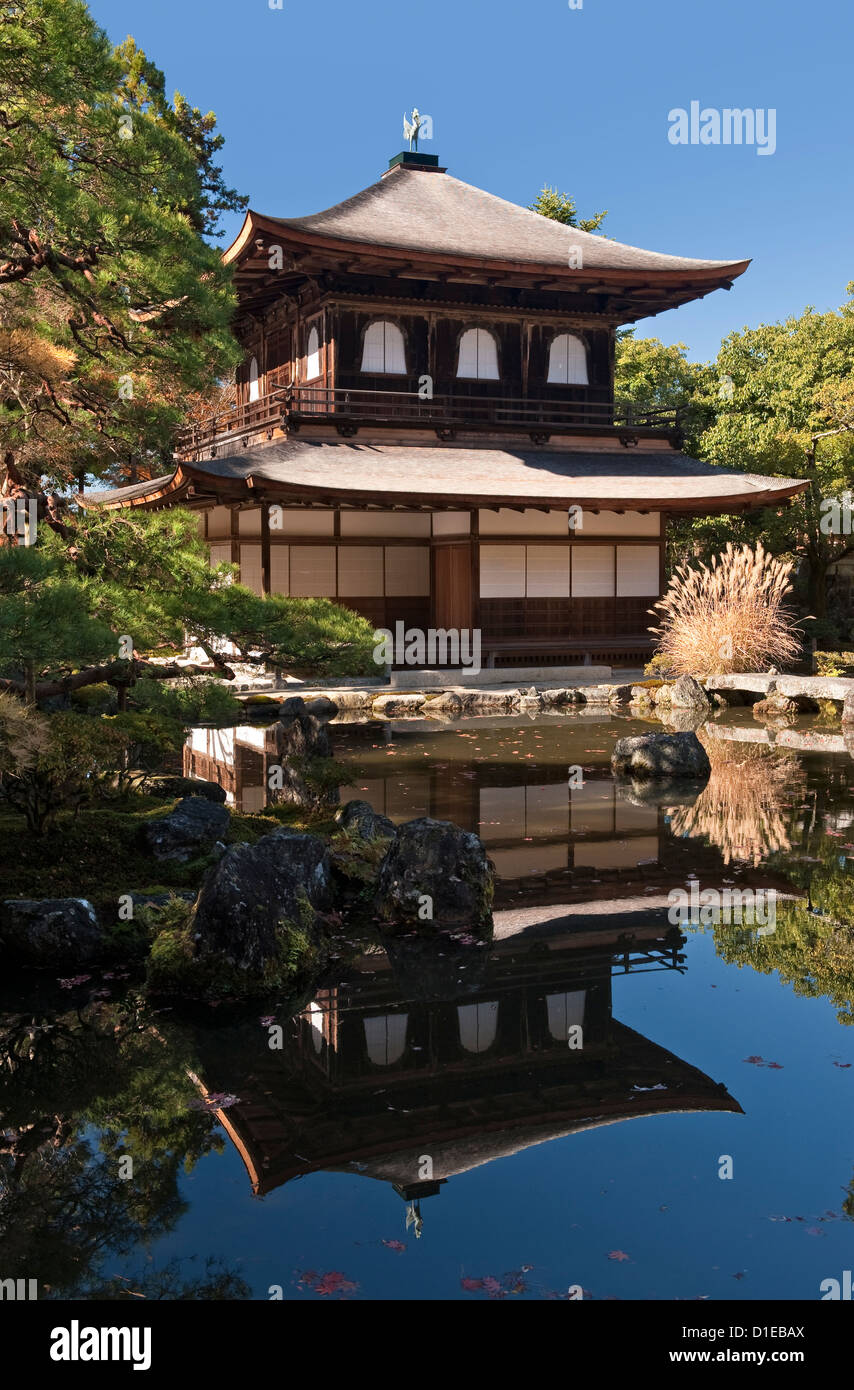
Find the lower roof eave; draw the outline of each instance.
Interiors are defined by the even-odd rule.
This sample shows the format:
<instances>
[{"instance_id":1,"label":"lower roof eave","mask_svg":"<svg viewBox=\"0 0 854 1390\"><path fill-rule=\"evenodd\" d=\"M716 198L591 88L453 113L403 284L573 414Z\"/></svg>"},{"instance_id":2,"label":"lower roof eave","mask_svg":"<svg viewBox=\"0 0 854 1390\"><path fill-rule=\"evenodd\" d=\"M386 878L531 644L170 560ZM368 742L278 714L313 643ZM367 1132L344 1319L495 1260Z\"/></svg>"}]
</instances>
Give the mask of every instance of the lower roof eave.
<instances>
[{"instance_id":1,"label":"lower roof eave","mask_svg":"<svg viewBox=\"0 0 854 1390\"><path fill-rule=\"evenodd\" d=\"M180 463L171 477L155 479L149 487L139 484L79 499L84 506L100 506L108 510L140 506L151 509L188 502L191 506L277 502L298 505L349 506L360 508L423 510L455 510L512 508L565 510L574 505L596 510L655 512L689 515L722 515L785 505L810 485L807 480L775 478L768 488L749 487L721 495L681 494L677 487L637 494L585 491L583 478L573 482L559 494L448 492L431 489L423 492L356 487L280 480L252 472L240 477L211 473L199 464Z\"/></svg>"}]
</instances>

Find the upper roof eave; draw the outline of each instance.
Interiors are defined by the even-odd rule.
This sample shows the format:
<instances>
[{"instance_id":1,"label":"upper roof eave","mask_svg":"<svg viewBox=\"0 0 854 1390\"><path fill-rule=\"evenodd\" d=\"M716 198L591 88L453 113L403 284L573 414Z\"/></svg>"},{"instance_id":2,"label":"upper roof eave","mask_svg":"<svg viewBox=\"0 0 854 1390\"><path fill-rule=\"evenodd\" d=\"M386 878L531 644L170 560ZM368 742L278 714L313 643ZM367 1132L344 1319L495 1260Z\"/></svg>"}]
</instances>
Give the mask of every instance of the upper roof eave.
<instances>
[{"instance_id":1,"label":"upper roof eave","mask_svg":"<svg viewBox=\"0 0 854 1390\"><path fill-rule=\"evenodd\" d=\"M634 267L590 266L578 269L545 260L512 259L434 250L422 250L388 244L330 236L295 227L286 219L278 219L249 209L236 239L223 253L224 264L238 263L251 257L246 254L259 232L278 238L280 244L337 253L344 256L420 266L441 271L454 270L541 278L549 281L564 280L568 287L606 282L617 287L642 285L646 282L662 288L700 286L719 288L729 285L747 270L751 258L730 262L684 261L672 267L638 265Z\"/></svg>"}]
</instances>

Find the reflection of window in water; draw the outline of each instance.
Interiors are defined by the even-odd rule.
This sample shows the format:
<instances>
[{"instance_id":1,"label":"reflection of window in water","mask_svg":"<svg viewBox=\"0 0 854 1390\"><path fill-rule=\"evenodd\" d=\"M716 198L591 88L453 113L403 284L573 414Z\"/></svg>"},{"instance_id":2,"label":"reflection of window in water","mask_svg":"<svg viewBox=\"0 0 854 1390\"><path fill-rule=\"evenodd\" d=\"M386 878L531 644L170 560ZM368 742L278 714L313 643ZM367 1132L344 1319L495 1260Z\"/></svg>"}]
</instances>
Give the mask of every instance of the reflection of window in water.
<instances>
[{"instance_id":1,"label":"reflection of window in water","mask_svg":"<svg viewBox=\"0 0 854 1390\"><path fill-rule=\"evenodd\" d=\"M565 782L524 787L485 787L480 790L479 836L486 842L538 835L566 835L569 822L569 789Z\"/></svg>"},{"instance_id":2,"label":"reflection of window in water","mask_svg":"<svg viewBox=\"0 0 854 1390\"><path fill-rule=\"evenodd\" d=\"M583 1025L585 1008L586 991L554 994L547 996L548 1023L549 1033L555 1040L567 1041L570 1027Z\"/></svg>"},{"instance_id":3,"label":"reflection of window in water","mask_svg":"<svg viewBox=\"0 0 854 1390\"><path fill-rule=\"evenodd\" d=\"M325 1013L315 1001L308 1006L307 1013L312 1031L312 1035L315 1051L319 1054L322 1048L325 1037Z\"/></svg>"},{"instance_id":4,"label":"reflection of window in water","mask_svg":"<svg viewBox=\"0 0 854 1390\"><path fill-rule=\"evenodd\" d=\"M405 1051L408 1020L408 1013L365 1018L364 1023L366 1043L369 1058L374 1065L387 1066L399 1061Z\"/></svg>"},{"instance_id":5,"label":"reflection of window in water","mask_svg":"<svg viewBox=\"0 0 854 1390\"><path fill-rule=\"evenodd\" d=\"M490 849L490 857L494 862L499 878L511 879L539 873L544 874L550 871L564 871L568 866L568 850L566 844L552 845L542 845L533 844L509 848Z\"/></svg>"},{"instance_id":6,"label":"reflection of window in water","mask_svg":"<svg viewBox=\"0 0 854 1390\"><path fill-rule=\"evenodd\" d=\"M571 801L572 813L572 829L597 833L608 833L614 830L615 793L613 784L602 780L596 781L591 780L585 783L583 787L573 788Z\"/></svg>"},{"instance_id":7,"label":"reflection of window in water","mask_svg":"<svg viewBox=\"0 0 854 1390\"><path fill-rule=\"evenodd\" d=\"M575 860L578 866L591 867L595 869L633 869L640 863L646 861L656 861L659 856L659 842L657 836L646 836L617 840L580 843L576 848Z\"/></svg>"},{"instance_id":8,"label":"reflection of window in water","mask_svg":"<svg viewBox=\"0 0 854 1390\"><path fill-rule=\"evenodd\" d=\"M420 818L431 815L430 800L430 779L426 774L408 774L403 778L368 779L340 789L341 805L350 799L365 800L379 813L384 814L394 821Z\"/></svg>"},{"instance_id":9,"label":"reflection of window in water","mask_svg":"<svg viewBox=\"0 0 854 1390\"><path fill-rule=\"evenodd\" d=\"M460 1040L462 1047L467 1051L477 1053L486 1051L495 1040L497 1031L498 1001L488 1001L458 1006L458 1013Z\"/></svg>"}]
</instances>

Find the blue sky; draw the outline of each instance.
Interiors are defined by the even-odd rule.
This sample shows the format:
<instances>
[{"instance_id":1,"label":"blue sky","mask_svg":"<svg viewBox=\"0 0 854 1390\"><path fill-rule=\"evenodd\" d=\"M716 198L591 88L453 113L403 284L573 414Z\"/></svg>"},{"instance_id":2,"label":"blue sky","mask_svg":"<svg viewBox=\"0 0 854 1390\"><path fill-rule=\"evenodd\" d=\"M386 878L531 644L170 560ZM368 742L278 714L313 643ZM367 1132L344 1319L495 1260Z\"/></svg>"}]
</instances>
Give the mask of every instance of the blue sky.
<instances>
[{"instance_id":1,"label":"blue sky","mask_svg":"<svg viewBox=\"0 0 854 1390\"><path fill-rule=\"evenodd\" d=\"M317 0L312 4L284 0L281 11L259 0L92 0L92 14L116 42L131 33L176 87L203 110L215 109L225 139L224 174L262 212L285 216L312 213L344 199L375 180L402 146L402 114L414 105L434 119L434 140L423 143L455 176L523 205L547 182L575 195L581 213L610 209L603 231L629 244L685 255L755 262L733 289L643 323L638 333L686 343L693 358L713 357L722 336L747 324L782 318L810 304L821 310L838 307L854 274L854 185L851 174L854 115L850 79L854 10L839 0L648 0L582 0L582 9L570 9L568 0L424 0L412 6L393 0ZM755 146L670 144L668 113L694 101L704 107L776 110L776 152L762 156Z\"/></svg>"}]
</instances>

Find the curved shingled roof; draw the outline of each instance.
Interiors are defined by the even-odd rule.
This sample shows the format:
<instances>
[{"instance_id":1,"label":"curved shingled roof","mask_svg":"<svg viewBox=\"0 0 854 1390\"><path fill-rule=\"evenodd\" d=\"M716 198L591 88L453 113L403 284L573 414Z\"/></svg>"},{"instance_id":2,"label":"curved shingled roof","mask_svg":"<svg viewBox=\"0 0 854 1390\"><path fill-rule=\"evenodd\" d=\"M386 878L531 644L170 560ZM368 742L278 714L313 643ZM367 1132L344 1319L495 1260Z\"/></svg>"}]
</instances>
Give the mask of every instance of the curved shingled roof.
<instances>
[{"instance_id":1,"label":"curved shingled roof","mask_svg":"<svg viewBox=\"0 0 854 1390\"><path fill-rule=\"evenodd\" d=\"M178 465L174 474L108 492L88 494L87 502L110 507L180 503L191 486L197 495L219 495L237 500L260 496L377 506L495 507L501 505L568 507L571 503L590 507L719 513L777 505L805 489L808 484L798 479L743 473L720 468L679 453L638 449L567 451L502 447L406 445L315 441L293 437L226 456Z\"/></svg>"},{"instance_id":2,"label":"curved shingled roof","mask_svg":"<svg viewBox=\"0 0 854 1390\"><path fill-rule=\"evenodd\" d=\"M438 171L429 172L397 167L371 186L327 210L301 218L264 218L269 222L300 232L375 247L395 247L406 251L522 262L567 269L571 247L581 247L584 268L671 271L728 271L734 276L743 272L749 260L733 262L695 259L648 251L569 227Z\"/></svg>"}]
</instances>

